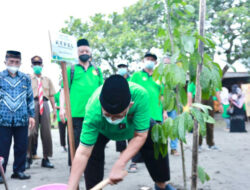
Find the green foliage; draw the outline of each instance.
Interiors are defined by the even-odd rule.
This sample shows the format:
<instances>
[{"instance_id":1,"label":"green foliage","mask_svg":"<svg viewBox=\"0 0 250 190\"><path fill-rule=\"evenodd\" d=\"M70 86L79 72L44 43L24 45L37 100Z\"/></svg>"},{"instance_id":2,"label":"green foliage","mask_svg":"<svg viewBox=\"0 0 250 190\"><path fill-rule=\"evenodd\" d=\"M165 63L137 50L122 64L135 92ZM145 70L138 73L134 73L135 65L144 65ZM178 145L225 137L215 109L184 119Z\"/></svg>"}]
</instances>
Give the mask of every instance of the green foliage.
<instances>
[{"instance_id":1,"label":"green foliage","mask_svg":"<svg viewBox=\"0 0 250 190\"><path fill-rule=\"evenodd\" d=\"M204 181L209 181L210 179L209 175L207 174L201 166L198 166L198 177L202 183L203 184L206 182Z\"/></svg>"}]
</instances>

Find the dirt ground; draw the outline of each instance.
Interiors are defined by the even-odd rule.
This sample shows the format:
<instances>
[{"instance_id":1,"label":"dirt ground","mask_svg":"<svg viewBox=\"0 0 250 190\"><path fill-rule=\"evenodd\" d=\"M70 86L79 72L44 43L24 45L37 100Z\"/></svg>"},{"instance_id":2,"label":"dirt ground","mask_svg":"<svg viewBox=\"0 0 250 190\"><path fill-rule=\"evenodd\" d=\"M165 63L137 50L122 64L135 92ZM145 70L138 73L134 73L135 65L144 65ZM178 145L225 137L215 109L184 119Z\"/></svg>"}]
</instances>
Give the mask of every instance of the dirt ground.
<instances>
[{"instance_id":1,"label":"dirt ground","mask_svg":"<svg viewBox=\"0 0 250 190\"><path fill-rule=\"evenodd\" d=\"M203 167L210 176L211 180L203 184L199 183L199 188L205 190L246 190L250 189L250 133L229 133L224 130L225 124L221 117L217 114L216 119L217 121L215 129L215 142L219 149L220 150L208 150L204 138L203 149L199 156L199 165ZM31 175L31 179L23 181L11 179L10 176L12 172L13 154L13 149L11 152L6 175L8 184L10 190L29 190L37 186L54 183L67 183L69 175L69 168L67 165L67 153L63 151L60 146L58 129L52 129L54 154L50 160L55 165L55 169L49 169L41 168L41 160L35 160L30 169L25 172ZM104 189L106 190L138 190L143 186L147 186L153 188L153 182L143 164L139 164L139 172L134 174L130 174L119 184L114 186L110 186ZM171 183L179 189L183 186L182 171L181 156L170 156L171 178ZM112 166L119 154L115 152L115 142L110 142L106 150L106 158L105 175L107 176ZM192 134L187 134L187 143L185 146L185 152L188 181L188 189L190 189L191 161ZM42 152L41 141L39 141L38 155L42 157ZM84 179L82 178L80 189L84 190ZM247 123L247 130L250 131L250 123ZM4 190L4 186L0 184L0 190Z\"/></svg>"}]
</instances>

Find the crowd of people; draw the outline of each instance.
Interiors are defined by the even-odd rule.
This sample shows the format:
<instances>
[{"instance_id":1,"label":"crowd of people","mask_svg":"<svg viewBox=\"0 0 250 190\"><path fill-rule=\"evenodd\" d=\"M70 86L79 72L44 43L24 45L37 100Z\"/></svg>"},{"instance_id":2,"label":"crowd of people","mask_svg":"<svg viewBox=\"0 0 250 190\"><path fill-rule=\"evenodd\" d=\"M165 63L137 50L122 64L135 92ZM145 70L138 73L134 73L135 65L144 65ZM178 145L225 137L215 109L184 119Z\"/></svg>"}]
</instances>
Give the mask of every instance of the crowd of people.
<instances>
[{"instance_id":1,"label":"crowd of people","mask_svg":"<svg viewBox=\"0 0 250 190\"><path fill-rule=\"evenodd\" d=\"M104 175L105 156L104 151L107 143L111 140L116 141L116 151L121 154L113 166L109 176L111 184L115 184L123 179L127 163L131 162L127 172L133 173L138 172L137 163L144 162L147 169L155 185L155 190L175 190L173 186L169 184L170 178L170 165L168 155L155 159L153 144L151 137L151 130L154 125L163 122L168 116L174 119L177 115L175 110L168 111L163 109L160 96L163 96L163 85L153 79L152 75L158 60L157 56L151 52L147 52L142 59L143 69L130 75L128 65L119 63L116 75L112 75L104 81L101 69L92 62L92 53L88 40L82 38L77 42L79 62L67 68L67 73L70 95L70 101L73 126L74 140L76 152L73 162L70 156L70 148L66 142L67 121L65 108L64 83L60 82L61 89L56 93L52 80L42 75L43 61L40 56L31 57L31 63L34 73L30 76L19 71L21 64L21 53L17 51L7 51L5 61L6 69L0 73L0 157L4 158L3 168L6 173L12 137L14 138L14 158L12 178L21 179L30 179L30 175L26 174L24 170L32 168L32 160L38 158L37 152L39 131L41 137L43 152L41 167L55 168L48 158L53 156L52 136L51 132L50 103L52 108L53 120L57 120L60 134L60 143L64 151L68 153L68 163L71 172L68 184L68 189L76 190L83 172L84 174L86 189L90 189L102 180ZM232 87L231 96L224 87L221 92L216 88L216 96L219 103L219 109L223 114L228 129L233 132L239 130L234 127L243 114L244 97L238 85ZM208 123L206 140L209 149L214 150L219 149L215 146L213 125ZM195 83L188 83L188 105L191 107L195 93ZM178 139L170 140L171 155L178 156ZM203 100L203 104L213 106L213 97L208 100ZM163 64L170 64L170 57L163 57ZM202 144L202 137L199 138L200 149ZM245 130L244 121L241 130ZM4 178L0 177L1 184ZM209 114L213 116L213 110Z\"/></svg>"}]
</instances>

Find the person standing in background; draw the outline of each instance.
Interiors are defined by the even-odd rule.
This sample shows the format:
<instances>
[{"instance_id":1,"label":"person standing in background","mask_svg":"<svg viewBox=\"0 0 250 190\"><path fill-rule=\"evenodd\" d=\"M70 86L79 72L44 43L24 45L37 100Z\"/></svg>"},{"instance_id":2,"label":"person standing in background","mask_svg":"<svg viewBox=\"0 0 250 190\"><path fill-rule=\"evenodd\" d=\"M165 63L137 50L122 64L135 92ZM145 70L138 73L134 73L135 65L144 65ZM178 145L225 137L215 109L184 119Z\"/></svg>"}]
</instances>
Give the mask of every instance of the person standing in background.
<instances>
[{"instance_id":1,"label":"person standing in background","mask_svg":"<svg viewBox=\"0 0 250 190\"><path fill-rule=\"evenodd\" d=\"M218 148L215 144L214 139L214 124L208 123L206 123L206 132L207 130L206 137L206 141L209 149L212 150L218 150ZM193 101L193 99L195 96L196 91L196 87L194 83L192 82L188 84L188 90L187 88L188 96L188 106L191 106ZM207 100L202 99L202 104L209 106L213 109L211 110L209 110L209 115L213 118L214 118L213 101L213 96L209 96L211 97ZM216 96L220 106L219 107L219 111L222 112L223 110L222 104L221 103L220 92L217 88L216 91ZM199 137L199 151L203 150L202 149L202 143L203 139L201 135Z\"/></svg>"},{"instance_id":2,"label":"person standing in background","mask_svg":"<svg viewBox=\"0 0 250 190\"><path fill-rule=\"evenodd\" d=\"M55 93L55 89L50 79L42 75L43 63L43 59L39 56L34 56L31 60L33 70L34 74L31 78L34 97L35 103L35 117L36 125L34 130L30 131L28 151L28 156L26 166L26 168L30 168L30 164L32 163L32 159L31 154L32 150L33 142L37 142L39 127L40 124L40 129L43 151L43 158L41 164L42 167L50 168L54 168L54 165L49 161L48 157L52 157L53 151L52 147L51 126L50 110L49 106L48 101L50 101L53 111L53 120L56 121L56 111L54 97Z\"/></svg>"},{"instance_id":3,"label":"person standing in background","mask_svg":"<svg viewBox=\"0 0 250 190\"><path fill-rule=\"evenodd\" d=\"M226 87L222 87L222 90L220 94L222 106L223 106L223 111L222 116L226 124L226 126L225 130L228 131L230 130L230 114L229 116L227 112L229 107L230 107L229 98L229 92L227 88Z\"/></svg>"},{"instance_id":4,"label":"person standing in background","mask_svg":"<svg viewBox=\"0 0 250 190\"><path fill-rule=\"evenodd\" d=\"M154 68L157 63L157 56L151 52L147 52L144 56L143 60L144 68L143 70L134 73L132 76L130 81L135 83L138 84L144 88L145 88L149 95L150 115L151 119L158 123L162 123L168 116L166 111L163 111L163 108L159 97L161 96L163 91L163 87L160 83L159 81L154 81L152 76L154 69ZM132 158L132 163L130 166L130 170L137 170L136 162L137 163L141 161L141 156L140 154L136 154L136 156ZM167 156L167 161L168 159L168 154Z\"/></svg>"},{"instance_id":5,"label":"person standing in background","mask_svg":"<svg viewBox=\"0 0 250 190\"><path fill-rule=\"evenodd\" d=\"M121 75L122 76L128 81L130 81L130 78L128 70L128 65L124 64L120 64L116 67L118 67L117 74Z\"/></svg>"},{"instance_id":6,"label":"person standing in background","mask_svg":"<svg viewBox=\"0 0 250 190\"><path fill-rule=\"evenodd\" d=\"M67 152L66 143L66 136L67 122L64 122L66 123L61 122L60 116L59 112L60 114L60 91L62 90L59 90L54 96L56 105L57 115L57 119L59 132L60 140L60 145L62 146L63 150L63 151Z\"/></svg>"},{"instance_id":7,"label":"person standing in background","mask_svg":"<svg viewBox=\"0 0 250 190\"><path fill-rule=\"evenodd\" d=\"M85 107L89 99L92 94L99 86L103 84L103 78L102 74L101 69L96 67L92 62L92 55L88 40L84 39L80 39L77 43L78 51L78 59L79 63L71 66L67 68L67 72L69 88L70 92L70 101L72 118L74 135L75 148L77 149L80 141L80 136L82 128L82 124L84 120L85 111ZM65 110L65 104L63 84L62 82L62 89L60 95L60 118L63 124L65 121L66 117L65 115L66 111ZM68 163L71 167L70 147L68 147Z\"/></svg>"},{"instance_id":8,"label":"person standing in background","mask_svg":"<svg viewBox=\"0 0 250 190\"><path fill-rule=\"evenodd\" d=\"M25 169L25 163L27 150L28 140L28 128L30 129L34 128L35 124L34 114L34 102L31 81L29 76L19 71L21 64L21 53L17 51L7 51L6 55L5 60L6 69L0 73L0 156L4 158L3 168L6 173L6 167L8 163L9 153L12 141L12 136L14 139L14 156L13 173L10 178L13 178L23 180L31 178L29 177L31 176L24 173ZM2 178L0 175L0 183L4 183Z\"/></svg>"}]
</instances>

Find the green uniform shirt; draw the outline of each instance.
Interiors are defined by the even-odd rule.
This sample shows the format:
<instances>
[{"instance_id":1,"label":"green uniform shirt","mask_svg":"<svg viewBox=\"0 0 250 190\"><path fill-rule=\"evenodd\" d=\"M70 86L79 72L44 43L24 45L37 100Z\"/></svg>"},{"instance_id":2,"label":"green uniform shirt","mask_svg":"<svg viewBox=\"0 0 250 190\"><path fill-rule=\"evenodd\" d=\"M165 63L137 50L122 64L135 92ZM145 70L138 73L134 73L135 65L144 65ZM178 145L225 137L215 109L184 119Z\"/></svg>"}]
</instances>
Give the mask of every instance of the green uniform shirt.
<instances>
[{"instance_id":1,"label":"green uniform shirt","mask_svg":"<svg viewBox=\"0 0 250 190\"><path fill-rule=\"evenodd\" d=\"M193 98L194 98L194 97L196 93L196 85L192 82L188 84L187 92L191 93ZM216 92L220 91L217 87L216 89ZM214 100L217 100L217 97L215 96L216 99Z\"/></svg>"},{"instance_id":2,"label":"green uniform shirt","mask_svg":"<svg viewBox=\"0 0 250 190\"><path fill-rule=\"evenodd\" d=\"M150 110L150 114L151 118L157 121L162 121L163 119L163 115L162 117L163 111L163 109L162 104L160 100L160 97L162 93L162 87L161 85L156 83L153 79L147 72L143 71L138 71L140 72L135 72L132 76L130 81L134 82L140 85L145 88L149 95Z\"/></svg>"},{"instance_id":3,"label":"green uniform shirt","mask_svg":"<svg viewBox=\"0 0 250 190\"><path fill-rule=\"evenodd\" d=\"M55 102L57 107L58 106L59 108L60 104L60 91L58 91L54 96ZM59 116L60 110L61 109L56 109L57 111L57 121L60 122L61 121L60 118L60 114Z\"/></svg>"},{"instance_id":4,"label":"green uniform shirt","mask_svg":"<svg viewBox=\"0 0 250 190\"><path fill-rule=\"evenodd\" d=\"M80 138L81 143L84 145L90 146L95 144L97 140L99 132L111 140L119 141L133 138L135 132L143 132L149 130L150 120L149 107L148 103L149 99L148 94L145 89L134 83L129 82L129 86L131 94L131 101L134 102L133 106L129 110L127 115L121 124L115 125L108 123L106 119L102 116L102 108L99 99L100 94L102 87L98 88L90 98L86 107L86 113L84 121Z\"/></svg>"},{"instance_id":5,"label":"green uniform shirt","mask_svg":"<svg viewBox=\"0 0 250 190\"><path fill-rule=\"evenodd\" d=\"M128 82L131 81L131 77L129 75L126 79Z\"/></svg>"},{"instance_id":6,"label":"green uniform shirt","mask_svg":"<svg viewBox=\"0 0 250 190\"><path fill-rule=\"evenodd\" d=\"M227 114L227 110L230 106L230 104L225 105L224 103L223 105L223 112L222 117L225 118L229 118L231 117Z\"/></svg>"},{"instance_id":7,"label":"green uniform shirt","mask_svg":"<svg viewBox=\"0 0 250 190\"><path fill-rule=\"evenodd\" d=\"M70 101L71 107L72 117L84 117L85 115L85 107L88 101L88 100L93 93L99 86L103 84L103 78L101 70L98 67L99 73L99 75L94 67L95 66L90 65L86 72L83 66L79 64L76 64L75 67L74 74L72 82L72 84L70 84L71 76L71 66L68 67L67 70L68 81L70 90ZM62 86L63 88L63 83Z\"/></svg>"}]
</instances>

